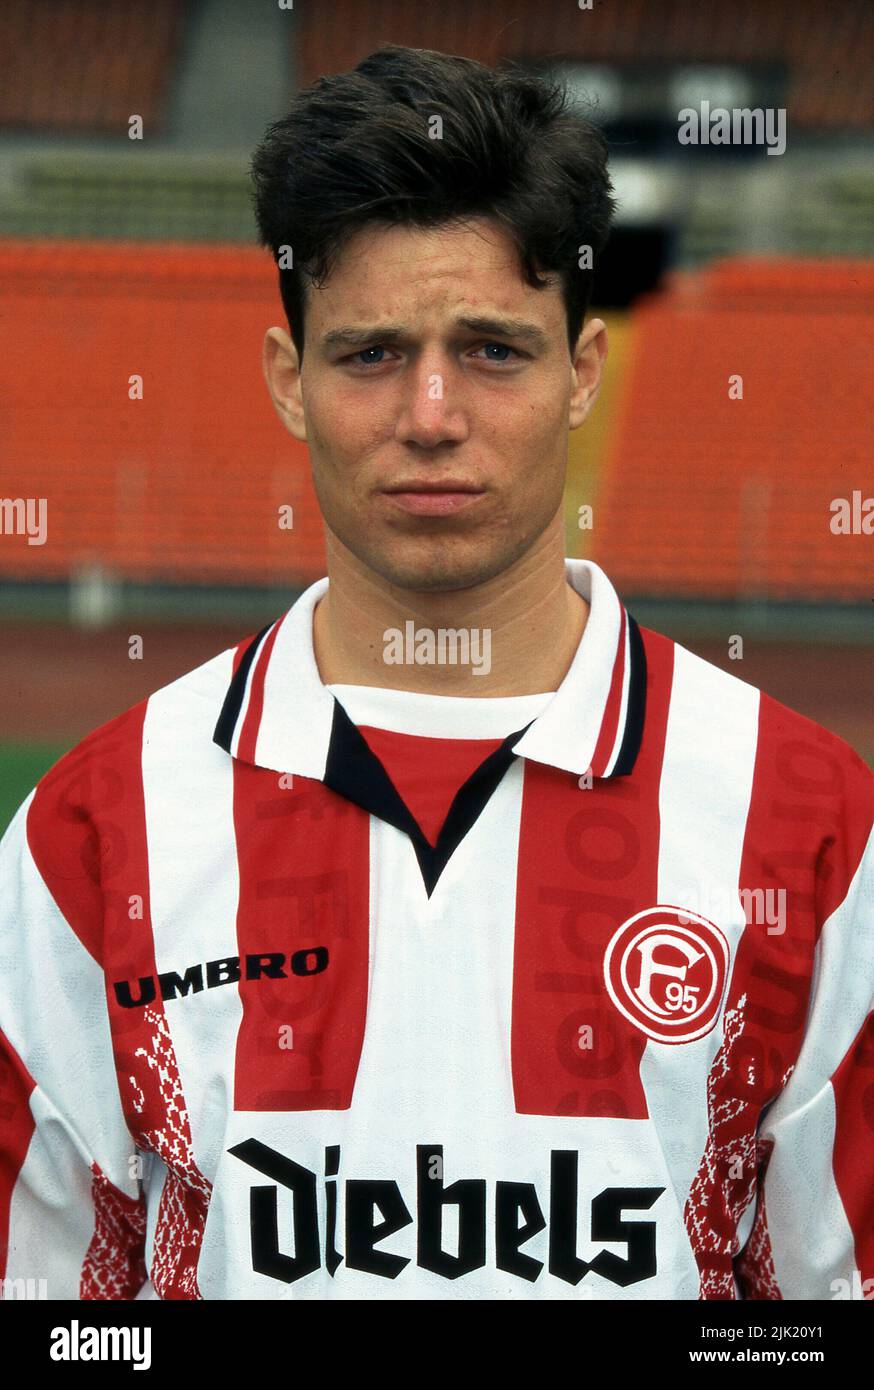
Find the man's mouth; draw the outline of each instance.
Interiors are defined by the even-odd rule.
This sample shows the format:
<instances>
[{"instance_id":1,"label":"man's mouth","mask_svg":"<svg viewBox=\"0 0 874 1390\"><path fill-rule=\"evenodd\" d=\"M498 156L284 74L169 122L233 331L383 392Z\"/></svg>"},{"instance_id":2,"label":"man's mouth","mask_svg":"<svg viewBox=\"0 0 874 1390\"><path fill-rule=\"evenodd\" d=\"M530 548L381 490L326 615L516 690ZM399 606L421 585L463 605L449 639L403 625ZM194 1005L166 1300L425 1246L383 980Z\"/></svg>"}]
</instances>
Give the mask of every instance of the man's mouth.
<instances>
[{"instance_id":1,"label":"man's mouth","mask_svg":"<svg viewBox=\"0 0 874 1390\"><path fill-rule=\"evenodd\" d=\"M468 483L450 479L440 483L407 482L382 490L390 503L411 514L420 515L445 516L470 506L485 495L485 490Z\"/></svg>"}]
</instances>

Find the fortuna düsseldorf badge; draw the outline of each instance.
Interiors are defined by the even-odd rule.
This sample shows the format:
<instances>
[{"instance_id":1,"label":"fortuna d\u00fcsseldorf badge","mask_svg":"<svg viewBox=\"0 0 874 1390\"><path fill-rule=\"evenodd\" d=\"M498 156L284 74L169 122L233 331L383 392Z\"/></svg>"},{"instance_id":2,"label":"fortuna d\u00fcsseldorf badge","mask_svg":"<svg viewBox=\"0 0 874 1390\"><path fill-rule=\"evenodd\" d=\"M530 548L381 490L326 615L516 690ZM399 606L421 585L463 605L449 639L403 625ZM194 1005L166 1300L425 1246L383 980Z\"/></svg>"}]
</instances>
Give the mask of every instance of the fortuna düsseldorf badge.
<instances>
[{"instance_id":1,"label":"fortuna d\u00fcsseldorf badge","mask_svg":"<svg viewBox=\"0 0 874 1390\"><path fill-rule=\"evenodd\" d=\"M617 928L607 947L604 959L604 981L615 1007L636 1027L655 1040L668 1043L685 1043L701 1038L713 1028L719 1013L729 962L729 945L718 927L690 910L661 905L639 912Z\"/></svg>"}]
</instances>

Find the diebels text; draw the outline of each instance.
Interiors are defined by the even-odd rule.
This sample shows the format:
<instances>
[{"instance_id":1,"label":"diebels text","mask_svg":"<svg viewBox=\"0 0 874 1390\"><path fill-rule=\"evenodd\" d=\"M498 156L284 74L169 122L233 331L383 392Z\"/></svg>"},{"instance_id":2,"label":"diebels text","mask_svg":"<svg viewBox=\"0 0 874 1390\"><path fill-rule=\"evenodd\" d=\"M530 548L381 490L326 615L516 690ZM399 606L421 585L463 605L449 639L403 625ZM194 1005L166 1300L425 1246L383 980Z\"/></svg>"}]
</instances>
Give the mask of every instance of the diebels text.
<instances>
[{"instance_id":1,"label":"diebels text","mask_svg":"<svg viewBox=\"0 0 874 1390\"><path fill-rule=\"evenodd\" d=\"M271 1180L271 1185L258 1184L249 1189L253 1270L291 1285L323 1267L333 1277L340 1264L388 1279L398 1278L411 1259L376 1246L417 1220L417 1266L453 1280L485 1266L487 1258L487 1180L459 1179L447 1186L443 1181L443 1150L441 1145L417 1145L417 1186L415 1219L396 1181L381 1179L345 1181L345 1239L342 1254L337 1245L339 1146L325 1148L326 1227L323 1237L319 1227L316 1173L252 1137L230 1149L230 1153ZM623 1210L649 1211L665 1188L607 1187L591 1199L591 1242L626 1245L626 1256L603 1248L589 1262L578 1255L578 1151L553 1150L550 1163L548 1273L574 1286L591 1271L624 1288L656 1275L656 1222L623 1219ZM541 1274L544 1264L521 1248L548 1225L534 1184L498 1180L495 1185L493 1247L497 1268L532 1283ZM292 1241L285 1240L279 1228L278 1198L281 1188L293 1194ZM457 1209L458 1254L443 1249L443 1214L450 1205Z\"/></svg>"}]
</instances>

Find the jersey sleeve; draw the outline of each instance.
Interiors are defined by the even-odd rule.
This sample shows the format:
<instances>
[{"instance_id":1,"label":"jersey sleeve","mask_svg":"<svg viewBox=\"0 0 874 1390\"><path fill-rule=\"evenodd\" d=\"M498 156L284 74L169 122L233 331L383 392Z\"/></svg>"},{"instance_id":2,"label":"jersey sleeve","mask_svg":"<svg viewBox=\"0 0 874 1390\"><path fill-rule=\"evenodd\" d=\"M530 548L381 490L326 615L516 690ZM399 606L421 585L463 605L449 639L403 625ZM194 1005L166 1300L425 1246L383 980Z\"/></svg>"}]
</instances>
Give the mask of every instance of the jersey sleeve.
<instances>
[{"instance_id":1,"label":"jersey sleeve","mask_svg":"<svg viewBox=\"0 0 874 1390\"><path fill-rule=\"evenodd\" d=\"M874 776L854 753L848 764L847 793L840 821L826 834L818 856L815 894L819 932L805 1034L794 1070L781 1094L760 1121L757 1148L759 1171L757 1202L749 1236L734 1265L740 1296L751 1299L824 1300L874 1298L874 835Z\"/></svg>"},{"instance_id":2,"label":"jersey sleeve","mask_svg":"<svg viewBox=\"0 0 874 1390\"><path fill-rule=\"evenodd\" d=\"M122 1299L135 1297L144 1284L145 1205L137 1155L123 1117L117 1084L102 967L63 915L47 885L34 846L33 819L40 811L39 839L65 835L63 819L48 823L38 803L40 787L25 800L0 842L0 1290L5 1298Z\"/></svg>"}]
</instances>

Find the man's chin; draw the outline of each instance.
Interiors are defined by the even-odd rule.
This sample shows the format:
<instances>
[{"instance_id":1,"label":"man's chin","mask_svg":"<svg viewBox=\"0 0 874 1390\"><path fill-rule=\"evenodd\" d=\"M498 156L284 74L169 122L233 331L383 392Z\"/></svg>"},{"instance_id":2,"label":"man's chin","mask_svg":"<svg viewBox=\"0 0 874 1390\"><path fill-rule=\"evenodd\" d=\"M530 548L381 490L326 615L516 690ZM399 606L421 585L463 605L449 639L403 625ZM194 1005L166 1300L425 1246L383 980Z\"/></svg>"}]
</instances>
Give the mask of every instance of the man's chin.
<instances>
[{"instance_id":1,"label":"man's chin","mask_svg":"<svg viewBox=\"0 0 874 1390\"><path fill-rule=\"evenodd\" d=\"M461 591L479 586L498 575L512 563L514 557L478 553L469 543L458 547L443 547L436 553L429 547L422 547L422 552L400 554L389 550L362 558L367 565L395 588L414 593L445 593Z\"/></svg>"},{"instance_id":2,"label":"man's chin","mask_svg":"<svg viewBox=\"0 0 874 1390\"><path fill-rule=\"evenodd\" d=\"M366 545L361 545L361 537L350 537L344 544L362 565L394 588L405 589L412 594L448 594L459 589L473 588L500 573L504 565L497 556L489 557L481 546L470 538L450 537L434 538L397 545L397 537L386 538L385 546L375 546L372 534Z\"/></svg>"},{"instance_id":3,"label":"man's chin","mask_svg":"<svg viewBox=\"0 0 874 1390\"><path fill-rule=\"evenodd\" d=\"M370 518L371 525L362 518L357 529L344 524L342 530L333 528L326 520L326 536L330 566L331 552L338 562L345 552L347 562L355 562L372 576L393 588L411 594L450 594L478 588L508 571L535 546L544 528L533 527L528 517L524 525L503 516L484 525L444 526L429 530L422 528L415 534L379 524L377 518Z\"/></svg>"}]
</instances>

